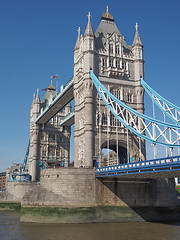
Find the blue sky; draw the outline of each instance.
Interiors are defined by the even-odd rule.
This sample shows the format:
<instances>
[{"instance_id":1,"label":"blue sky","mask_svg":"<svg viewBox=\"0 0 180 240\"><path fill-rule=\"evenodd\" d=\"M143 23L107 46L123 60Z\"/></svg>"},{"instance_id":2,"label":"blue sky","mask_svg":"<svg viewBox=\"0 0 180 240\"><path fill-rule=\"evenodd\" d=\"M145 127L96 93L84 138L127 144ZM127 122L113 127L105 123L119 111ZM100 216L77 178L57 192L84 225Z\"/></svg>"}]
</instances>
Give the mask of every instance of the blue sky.
<instances>
[{"instance_id":1,"label":"blue sky","mask_svg":"<svg viewBox=\"0 0 180 240\"><path fill-rule=\"evenodd\" d=\"M87 23L87 15L90 10L92 16L91 20L95 32L100 22L103 11L106 11L106 5L109 5L109 12L113 14L116 23L121 33L126 38L127 44L131 45L133 41L135 30L134 25L138 22L140 36L144 46L145 72L145 79L150 85L153 88L172 102L180 106L179 84L180 80L179 70L180 66L179 55L180 57L180 16L179 12L180 6L180 0L175 0L169 1L165 0L153 1L155 0L104 1L100 0L82 1L67 1L53 0L0 0L0 80L1 84L0 105L0 171L4 170L14 162L23 162L29 138L29 114L33 96L37 88L42 89L47 87L50 82L50 76L59 74L59 84L65 84L73 75L73 51L77 37L77 30L80 25L83 34ZM146 109L146 113L151 110L147 100Z\"/></svg>"}]
</instances>

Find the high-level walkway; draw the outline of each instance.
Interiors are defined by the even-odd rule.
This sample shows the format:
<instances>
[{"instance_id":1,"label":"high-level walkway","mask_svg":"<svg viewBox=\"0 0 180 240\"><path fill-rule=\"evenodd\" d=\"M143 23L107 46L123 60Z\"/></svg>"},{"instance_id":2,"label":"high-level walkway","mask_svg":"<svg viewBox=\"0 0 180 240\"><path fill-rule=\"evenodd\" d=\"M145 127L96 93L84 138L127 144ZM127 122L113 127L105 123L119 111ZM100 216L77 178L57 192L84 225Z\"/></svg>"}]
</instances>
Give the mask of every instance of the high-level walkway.
<instances>
[{"instance_id":1,"label":"high-level walkway","mask_svg":"<svg viewBox=\"0 0 180 240\"><path fill-rule=\"evenodd\" d=\"M112 166L102 167L96 169L96 177L99 178L151 178L169 178L180 177L180 156L174 156L176 157L171 157L152 160L137 162Z\"/></svg>"},{"instance_id":2,"label":"high-level walkway","mask_svg":"<svg viewBox=\"0 0 180 240\"><path fill-rule=\"evenodd\" d=\"M74 120L75 112L73 111L71 112L62 119L60 123L60 126L70 126L74 124Z\"/></svg>"},{"instance_id":3,"label":"high-level walkway","mask_svg":"<svg viewBox=\"0 0 180 240\"><path fill-rule=\"evenodd\" d=\"M74 98L73 91L73 87L74 79L72 78L65 86L63 90L60 92L58 94L43 111L42 110L35 121L38 124L44 124L46 123L54 116L60 111Z\"/></svg>"}]
</instances>

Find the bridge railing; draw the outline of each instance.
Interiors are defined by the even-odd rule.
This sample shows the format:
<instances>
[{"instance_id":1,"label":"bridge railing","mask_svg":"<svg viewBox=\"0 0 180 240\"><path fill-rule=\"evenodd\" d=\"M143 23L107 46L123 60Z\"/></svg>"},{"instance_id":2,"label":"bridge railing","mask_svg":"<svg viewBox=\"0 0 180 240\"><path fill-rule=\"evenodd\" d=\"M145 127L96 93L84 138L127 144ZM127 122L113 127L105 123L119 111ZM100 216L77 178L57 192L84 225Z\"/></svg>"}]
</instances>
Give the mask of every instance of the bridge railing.
<instances>
[{"instance_id":1,"label":"bridge railing","mask_svg":"<svg viewBox=\"0 0 180 240\"><path fill-rule=\"evenodd\" d=\"M73 110L61 119L60 124L61 125L66 121L73 117L74 117L75 113L74 114L74 110Z\"/></svg>"},{"instance_id":2,"label":"bridge railing","mask_svg":"<svg viewBox=\"0 0 180 240\"><path fill-rule=\"evenodd\" d=\"M142 169L146 169L146 170L150 169L153 170L154 168L159 169L166 167L168 167L172 168L175 166L179 165L179 169L180 167L180 156L175 156L173 157L163 158L151 160L146 161L142 161L131 163L123 164L119 165L109 166L98 168L96 170L96 174L105 175L103 174L119 172L120 171L126 173L141 171Z\"/></svg>"}]
</instances>

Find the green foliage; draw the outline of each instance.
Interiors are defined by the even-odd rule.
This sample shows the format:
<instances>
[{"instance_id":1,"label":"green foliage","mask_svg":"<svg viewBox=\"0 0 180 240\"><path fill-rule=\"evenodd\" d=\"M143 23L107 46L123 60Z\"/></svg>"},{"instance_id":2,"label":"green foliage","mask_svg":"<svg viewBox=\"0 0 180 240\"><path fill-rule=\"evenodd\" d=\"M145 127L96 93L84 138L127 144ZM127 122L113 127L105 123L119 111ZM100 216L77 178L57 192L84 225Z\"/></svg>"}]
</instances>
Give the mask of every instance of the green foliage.
<instances>
[{"instance_id":1,"label":"green foliage","mask_svg":"<svg viewBox=\"0 0 180 240\"><path fill-rule=\"evenodd\" d=\"M22 207L21 210L21 216L28 214L29 214L37 216L60 216L72 214L82 214L95 213L96 209L95 207L81 208L59 208L41 207L43 208L35 207Z\"/></svg>"},{"instance_id":2,"label":"green foliage","mask_svg":"<svg viewBox=\"0 0 180 240\"><path fill-rule=\"evenodd\" d=\"M21 204L19 203L0 203L0 210L9 210L20 211L21 207Z\"/></svg>"}]
</instances>

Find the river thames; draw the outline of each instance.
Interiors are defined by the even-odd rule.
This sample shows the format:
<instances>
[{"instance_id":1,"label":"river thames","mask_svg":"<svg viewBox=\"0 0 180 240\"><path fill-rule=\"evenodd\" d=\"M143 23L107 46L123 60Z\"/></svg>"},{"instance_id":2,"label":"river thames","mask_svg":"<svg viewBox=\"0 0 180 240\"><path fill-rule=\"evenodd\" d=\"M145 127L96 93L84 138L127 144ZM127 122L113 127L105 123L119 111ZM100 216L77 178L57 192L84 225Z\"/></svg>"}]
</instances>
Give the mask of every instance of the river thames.
<instances>
[{"instance_id":1,"label":"river thames","mask_svg":"<svg viewBox=\"0 0 180 240\"><path fill-rule=\"evenodd\" d=\"M45 224L23 223L19 222L20 213L16 212L12 212L0 211L0 240L118 240L180 240L180 222L168 223L152 223L148 222L120 223L109 223L87 224Z\"/></svg>"}]
</instances>

